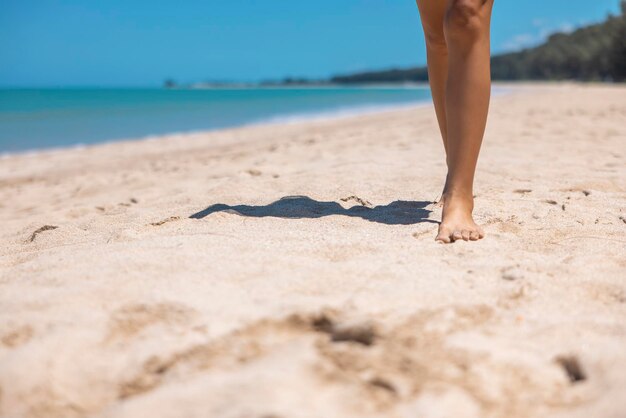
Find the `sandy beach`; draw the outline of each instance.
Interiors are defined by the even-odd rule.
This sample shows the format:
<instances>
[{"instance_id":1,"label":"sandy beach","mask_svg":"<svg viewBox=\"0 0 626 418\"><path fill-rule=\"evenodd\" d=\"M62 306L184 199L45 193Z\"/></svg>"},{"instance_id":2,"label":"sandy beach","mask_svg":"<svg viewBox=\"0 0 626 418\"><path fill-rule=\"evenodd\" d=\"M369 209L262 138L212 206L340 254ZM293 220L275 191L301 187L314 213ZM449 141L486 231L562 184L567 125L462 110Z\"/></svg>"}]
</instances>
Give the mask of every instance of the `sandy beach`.
<instances>
[{"instance_id":1,"label":"sandy beach","mask_svg":"<svg viewBox=\"0 0 626 418\"><path fill-rule=\"evenodd\" d=\"M445 172L443 149L431 106L328 120L256 126L1 157L0 163L0 417L204 417L237 418L371 417L434 418L626 417L626 87L567 84L527 84L494 98L476 180L476 219L488 235L481 241L445 245L434 242L441 211L433 202L441 190Z\"/></svg>"}]
</instances>

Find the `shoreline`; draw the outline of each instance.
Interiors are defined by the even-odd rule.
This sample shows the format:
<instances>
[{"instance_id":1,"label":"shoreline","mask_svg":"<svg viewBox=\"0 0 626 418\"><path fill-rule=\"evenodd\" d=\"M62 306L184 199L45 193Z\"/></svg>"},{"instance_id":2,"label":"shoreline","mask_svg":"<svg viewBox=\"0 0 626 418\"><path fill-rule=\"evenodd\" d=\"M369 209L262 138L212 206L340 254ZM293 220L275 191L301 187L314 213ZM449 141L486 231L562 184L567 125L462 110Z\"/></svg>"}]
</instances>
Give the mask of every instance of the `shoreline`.
<instances>
[{"instance_id":1,"label":"shoreline","mask_svg":"<svg viewBox=\"0 0 626 418\"><path fill-rule=\"evenodd\" d=\"M325 111L314 111L288 115L269 117L224 127L186 131L174 131L161 134L153 134L136 137L125 137L115 138L89 143L79 143L72 145L65 145L10 151L0 151L0 160L20 156L35 155L61 152L71 150L80 150L105 145L157 140L161 138L192 136L211 134L236 129L270 126L279 126L285 124L294 124L330 121L397 111L432 107L431 98L406 103L371 105L357 105ZM527 93L539 88L557 88L565 86L611 86L611 84L603 83L575 82L570 81L556 82L522 82L493 82L492 99L504 95ZM428 88L428 84L416 84L415 88L422 89Z\"/></svg>"},{"instance_id":2,"label":"shoreline","mask_svg":"<svg viewBox=\"0 0 626 418\"><path fill-rule=\"evenodd\" d=\"M12 152L0 152L0 159L8 158L21 155L38 155L43 153L68 151L122 143L157 140L162 138L204 135L217 133L246 128L265 127L332 121L405 110L418 109L424 107L432 106L430 99L426 100L400 104L354 106L326 111L316 111L290 115L271 117L227 127L189 131L179 131L135 137L111 139L92 143L80 143L73 145L65 145L23 150Z\"/></svg>"},{"instance_id":3,"label":"shoreline","mask_svg":"<svg viewBox=\"0 0 626 418\"><path fill-rule=\"evenodd\" d=\"M312 111L287 115L268 117L241 123L232 126L186 131L176 131L160 134L154 134L136 137L127 137L115 138L89 143L79 143L72 145L63 145L4 152L0 151L0 160L21 155L36 155L51 152L62 152L68 150L77 150L111 144L154 140L160 138L200 135L250 127L273 126L285 124L292 124L329 121L377 114L382 113L414 109L433 106L430 97L422 100L406 103L370 105L357 105L331 110ZM523 92L541 85L536 83L513 84L509 83L494 83L492 94L493 98L505 95ZM428 85L418 85L418 89L425 89ZM551 83L550 86L558 86L558 83Z\"/></svg>"}]
</instances>

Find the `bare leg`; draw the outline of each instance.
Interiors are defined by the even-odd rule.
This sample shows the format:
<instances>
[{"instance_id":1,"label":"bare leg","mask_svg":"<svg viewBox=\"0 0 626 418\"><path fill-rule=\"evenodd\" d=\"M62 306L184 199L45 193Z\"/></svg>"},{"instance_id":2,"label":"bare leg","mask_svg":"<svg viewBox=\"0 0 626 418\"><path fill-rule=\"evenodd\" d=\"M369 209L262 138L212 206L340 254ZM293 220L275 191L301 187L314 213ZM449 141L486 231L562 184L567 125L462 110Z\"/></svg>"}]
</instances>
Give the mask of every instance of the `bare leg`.
<instances>
[{"instance_id":1,"label":"bare leg","mask_svg":"<svg viewBox=\"0 0 626 418\"><path fill-rule=\"evenodd\" d=\"M434 0L417 0L417 4L420 14L426 42L429 81L434 105L446 155L448 154L447 147L447 126L445 107L445 93L448 75L448 52L445 39L443 23L447 7L446 1ZM438 206L443 205L443 191L437 202Z\"/></svg>"},{"instance_id":2,"label":"bare leg","mask_svg":"<svg viewBox=\"0 0 626 418\"><path fill-rule=\"evenodd\" d=\"M442 137L445 150L447 155L447 126L445 106L445 93L448 76L448 52L445 37L443 24L447 8L446 1L436 0L417 0L417 4L420 14L426 42L429 82L431 89L436 114Z\"/></svg>"},{"instance_id":3,"label":"bare leg","mask_svg":"<svg viewBox=\"0 0 626 418\"><path fill-rule=\"evenodd\" d=\"M473 202L473 179L487 118L490 94L490 22L493 0L426 0L417 0L427 41L429 75L434 102L446 152L448 171L443 195L444 209L437 240L447 243L460 239L477 240L484 236L482 229L477 226L472 218ZM444 36L443 46L441 40L441 32Z\"/></svg>"},{"instance_id":4,"label":"bare leg","mask_svg":"<svg viewBox=\"0 0 626 418\"><path fill-rule=\"evenodd\" d=\"M448 8L444 21L444 31L449 54L449 68L445 100L446 106L448 145L448 172L444 194L444 208L437 240L448 243L459 239L468 240L478 240L484 236L482 229L476 225L472 217L473 205L473 182L478 157L486 125L490 98L490 20L494 0L448 0Z\"/></svg>"}]
</instances>

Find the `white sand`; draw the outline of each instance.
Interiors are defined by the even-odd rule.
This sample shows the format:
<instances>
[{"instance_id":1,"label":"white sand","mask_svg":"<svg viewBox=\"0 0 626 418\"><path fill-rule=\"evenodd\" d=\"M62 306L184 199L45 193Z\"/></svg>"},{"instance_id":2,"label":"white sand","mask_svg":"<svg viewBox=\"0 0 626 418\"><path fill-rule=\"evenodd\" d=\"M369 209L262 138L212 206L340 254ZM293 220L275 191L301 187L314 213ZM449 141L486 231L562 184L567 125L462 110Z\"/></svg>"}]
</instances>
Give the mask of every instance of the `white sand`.
<instances>
[{"instance_id":1,"label":"white sand","mask_svg":"<svg viewBox=\"0 0 626 418\"><path fill-rule=\"evenodd\" d=\"M476 218L488 235L478 243L437 244L433 240L441 211L429 202L438 196L445 172L442 148L431 107L334 120L256 127L0 158L0 417L222 417L226 418L373 417L626 417L626 87L528 84L513 95L495 97L477 176ZM574 376L578 365L585 380L572 382L561 363L567 363ZM44 225L57 227L32 235Z\"/></svg>"}]
</instances>

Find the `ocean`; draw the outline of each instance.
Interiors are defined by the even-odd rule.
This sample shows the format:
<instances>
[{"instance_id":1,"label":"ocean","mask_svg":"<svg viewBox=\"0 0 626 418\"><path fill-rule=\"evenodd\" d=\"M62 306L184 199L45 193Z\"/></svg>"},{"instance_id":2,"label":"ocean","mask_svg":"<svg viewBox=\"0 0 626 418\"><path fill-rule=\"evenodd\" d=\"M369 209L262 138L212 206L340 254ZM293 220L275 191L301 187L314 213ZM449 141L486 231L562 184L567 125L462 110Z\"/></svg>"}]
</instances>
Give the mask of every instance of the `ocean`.
<instances>
[{"instance_id":1,"label":"ocean","mask_svg":"<svg viewBox=\"0 0 626 418\"><path fill-rule=\"evenodd\" d=\"M287 121L348 114L356 114L430 101L430 92L426 86L376 87L263 88L177 89L106 89L102 88L40 89L0 89L0 153L5 153L81 145L175 133L211 130L257 123Z\"/></svg>"}]
</instances>

